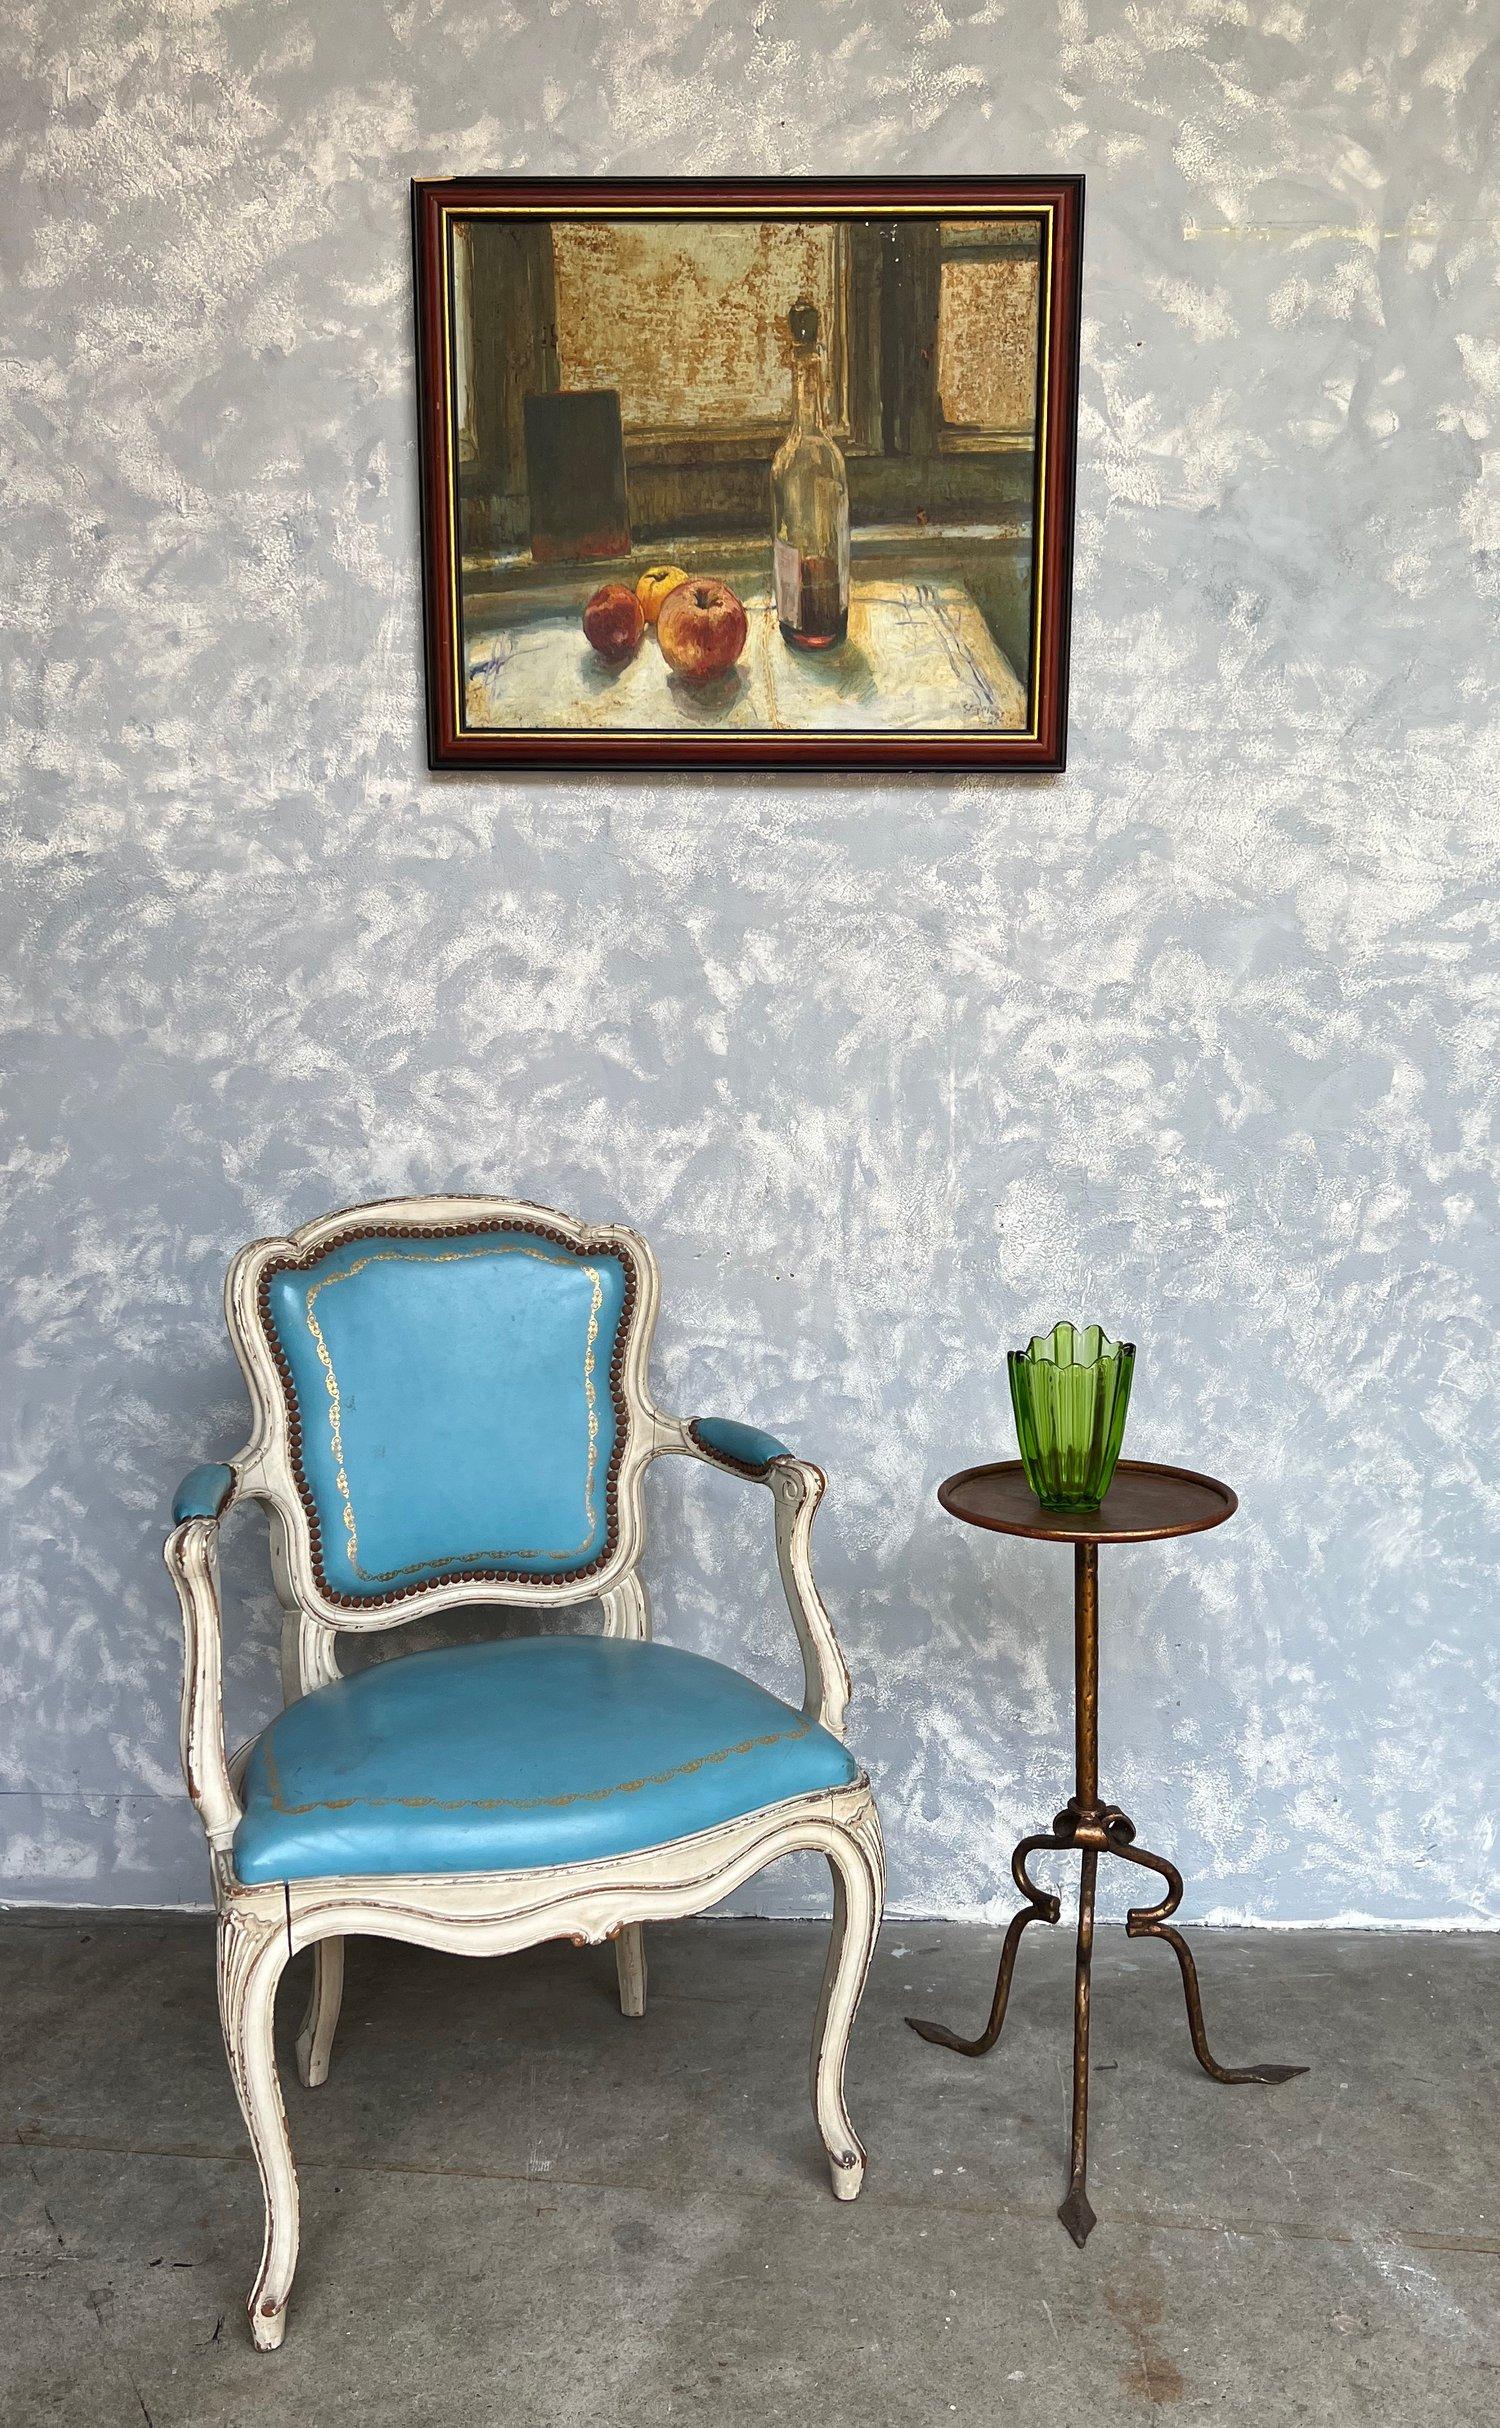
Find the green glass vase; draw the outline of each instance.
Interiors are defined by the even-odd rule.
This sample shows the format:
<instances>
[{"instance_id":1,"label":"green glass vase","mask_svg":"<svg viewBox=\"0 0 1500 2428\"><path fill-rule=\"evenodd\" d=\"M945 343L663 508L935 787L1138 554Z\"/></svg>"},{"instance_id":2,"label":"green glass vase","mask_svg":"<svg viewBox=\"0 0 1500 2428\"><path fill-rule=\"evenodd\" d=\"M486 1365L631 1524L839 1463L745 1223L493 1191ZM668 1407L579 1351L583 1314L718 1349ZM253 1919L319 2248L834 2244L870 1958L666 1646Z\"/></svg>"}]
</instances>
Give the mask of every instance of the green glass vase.
<instances>
[{"instance_id":1,"label":"green glass vase","mask_svg":"<svg viewBox=\"0 0 1500 2428\"><path fill-rule=\"evenodd\" d=\"M1049 1334L1034 1336L1025 1349L1008 1353L1009 1378L1021 1458L1028 1483L1045 1509L1086 1514L1097 1509L1109 1488L1121 1448L1133 1376L1135 1345L1110 1340L1096 1324L1080 1330L1064 1320Z\"/></svg>"}]
</instances>

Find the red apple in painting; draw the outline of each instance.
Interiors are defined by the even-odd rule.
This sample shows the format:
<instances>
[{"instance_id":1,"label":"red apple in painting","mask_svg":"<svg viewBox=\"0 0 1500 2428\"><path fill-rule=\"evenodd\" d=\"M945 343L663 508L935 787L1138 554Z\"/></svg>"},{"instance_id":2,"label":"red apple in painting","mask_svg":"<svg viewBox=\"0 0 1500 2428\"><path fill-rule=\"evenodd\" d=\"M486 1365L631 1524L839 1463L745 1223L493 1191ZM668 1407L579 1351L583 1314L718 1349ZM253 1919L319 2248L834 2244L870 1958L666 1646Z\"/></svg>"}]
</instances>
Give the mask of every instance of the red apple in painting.
<instances>
[{"instance_id":1,"label":"red apple in painting","mask_svg":"<svg viewBox=\"0 0 1500 2428\"><path fill-rule=\"evenodd\" d=\"M725 673L736 663L745 645L748 629L744 606L722 580L694 576L681 581L662 602L657 619L657 632L663 654L674 672L688 682L705 682Z\"/></svg>"},{"instance_id":2,"label":"red apple in painting","mask_svg":"<svg viewBox=\"0 0 1500 2428\"><path fill-rule=\"evenodd\" d=\"M597 653L609 663L621 663L632 654L639 643L645 624L644 614L633 589L619 583L606 583L594 593L584 610L583 625L586 637Z\"/></svg>"}]
</instances>

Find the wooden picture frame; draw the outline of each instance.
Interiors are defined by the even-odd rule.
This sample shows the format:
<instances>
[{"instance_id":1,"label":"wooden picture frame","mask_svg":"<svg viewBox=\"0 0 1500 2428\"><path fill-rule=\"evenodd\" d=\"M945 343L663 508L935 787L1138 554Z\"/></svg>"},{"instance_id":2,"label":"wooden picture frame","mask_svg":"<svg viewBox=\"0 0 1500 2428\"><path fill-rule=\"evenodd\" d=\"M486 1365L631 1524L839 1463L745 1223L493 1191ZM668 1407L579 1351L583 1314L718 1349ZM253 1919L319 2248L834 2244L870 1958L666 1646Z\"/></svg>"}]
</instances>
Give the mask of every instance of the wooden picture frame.
<instances>
[{"instance_id":1,"label":"wooden picture frame","mask_svg":"<svg viewBox=\"0 0 1500 2428\"><path fill-rule=\"evenodd\" d=\"M434 769L640 768L1058 772L1065 766L1084 180L1067 178L442 180L413 183L429 761ZM846 473L847 622L817 665L787 621L773 559L771 465L790 425L802 299L784 293L796 279L810 295L828 438ZM706 681L647 626L633 645L630 605L611 655L584 636L583 607L606 581L628 590L661 561L709 593L743 593L741 657Z\"/></svg>"}]
</instances>

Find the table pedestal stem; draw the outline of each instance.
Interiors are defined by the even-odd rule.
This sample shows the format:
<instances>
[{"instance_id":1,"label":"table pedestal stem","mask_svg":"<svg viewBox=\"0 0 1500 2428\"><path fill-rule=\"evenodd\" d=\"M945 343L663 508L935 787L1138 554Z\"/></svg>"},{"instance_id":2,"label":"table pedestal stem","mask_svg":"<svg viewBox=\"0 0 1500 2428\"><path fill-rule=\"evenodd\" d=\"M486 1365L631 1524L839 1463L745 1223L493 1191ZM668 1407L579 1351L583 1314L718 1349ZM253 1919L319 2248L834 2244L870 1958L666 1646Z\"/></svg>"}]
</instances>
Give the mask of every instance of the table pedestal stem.
<instances>
[{"instance_id":1,"label":"table pedestal stem","mask_svg":"<svg viewBox=\"0 0 1500 2428\"><path fill-rule=\"evenodd\" d=\"M1074 1619L1075 1657L1075 1803L1081 1811L1098 1805L1098 1547L1094 1543L1075 1544Z\"/></svg>"},{"instance_id":2,"label":"table pedestal stem","mask_svg":"<svg viewBox=\"0 0 1500 2428\"><path fill-rule=\"evenodd\" d=\"M1157 1873L1168 1885L1168 1894L1154 1906L1131 1908L1125 1924L1129 1938L1156 1936L1171 1945L1180 1965L1193 2050L1201 2068L1222 2084L1280 2084L1308 2070L1300 2065L1267 2064L1231 2070L1218 2064L1208 2047L1195 1961L1185 1940L1168 1922L1185 1894L1181 1873L1164 1858L1135 1845L1135 1826L1120 1807L1101 1803L1098 1788L1098 1545L1075 1542L1074 1642L1075 1646L1075 1794L1046 1831L1021 1840L1012 1854L1012 1875L1027 1903L1012 1919L1004 1939L989 2020L977 2038L967 2039L937 2023L907 2017L912 2029L925 2039L969 2056L981 2056L996 2044L1003 2026L1020 1938L1031 1921L1058 1922L1061 1902L1030 1879L1028 1857L1041 1851L1078 1852L1081 1859L1074 1992L1074 2037L1069 2184L1057 2215L1081 2248L1098 2220L1087 2196L1087 2159L1091 1967L1098 1858L1107 1853Z\"/></svg>"}]
</instances>

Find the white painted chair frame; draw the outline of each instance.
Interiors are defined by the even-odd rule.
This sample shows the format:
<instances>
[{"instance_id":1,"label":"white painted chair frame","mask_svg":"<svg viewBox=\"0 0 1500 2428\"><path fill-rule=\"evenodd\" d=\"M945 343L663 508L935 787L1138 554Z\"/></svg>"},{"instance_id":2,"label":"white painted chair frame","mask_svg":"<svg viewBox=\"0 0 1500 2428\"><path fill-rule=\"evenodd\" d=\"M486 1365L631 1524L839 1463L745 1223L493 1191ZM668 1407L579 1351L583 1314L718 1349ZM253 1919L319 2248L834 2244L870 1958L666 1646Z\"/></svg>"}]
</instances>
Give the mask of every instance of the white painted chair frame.
<instances>
[{"instance_id":1,"label":"white painted chair frame","mask_svg":"<svg viewBox=\"0 0 1500 2428\"><path fill-rule=\"evenodd\" d=\"M311 1945L315 1967L310 2003L297 2040L298 2072L308 2088L325 2081L340 2009L344 1937L360 1932L478 1956L506 1954L548 1939L615 1943L622 2012L641 2017L646 2001L645 1923L701 1913L781 1855L810 1850L828 1858L834 1893L832 1936L813 2037L812 2101L838 2199L856 2198L867 2163L844 2102L845 2057L884 1907L883 1841L869 1781L784 1801L691 1837L606 1860L508 1873L317 1879L246 1887L234 1875L232 1844L241 1813L238 1786L249 1747L230 1758L223 1735L217 1531L232 1507L255 1500L269 1507L273 1575L283 1610L282 1671L288 1701L338 1677L336 1634L390 1627L439 1608L491 1600L506 1608L601 1601L606 1635L644 1640L651 1633L648 1601L638 1570L643 1538L642 1475L655 1456L685 1454L765 1484L772 1493L778 1569L803 1656L804 1713L841 1738L850 1690L849 1673L811 1571L809 1534L826 1479L814 1464L784 1455L756 1473L707 1453L684 1421L661 1414L650 1397L647 1366L660 1286L647 1243L623 1226L592 1226L515 1200L455 1197L399 1200L328 1215L283 1239L258 1241L235 1256L226 1283L226 1318L252 1400L253 1428L218 1513L177 1524L164 1547L186 1631L180 1743L187 1788L208 1836L217 1920L220 2013L229 2065L262 2181L266 2215L262 2257L248 2305L253 2339L263 2351L280 2346L299 2248L298 2188L275 2056L272 2022L277 1985L289 1958ZM495 1221L542 1222L557 1235L623 1256L636 1281L621 1379L628 1429L618 1477L616 1541L605 1566L577 1584L507 1584L502 1595L464 1579L428 1588L392 1607L348 1608L329 1601L318 1585L308 1521L291 1459L285 1396L258 1311L259 1277L272 1258L307 1257L362 1221L400 1229Z\"/></svg>"}]
</instances>

